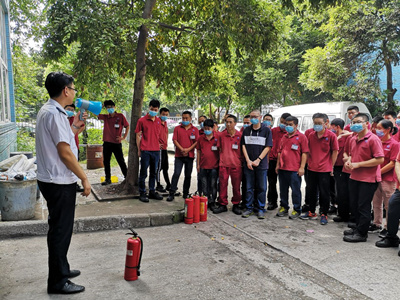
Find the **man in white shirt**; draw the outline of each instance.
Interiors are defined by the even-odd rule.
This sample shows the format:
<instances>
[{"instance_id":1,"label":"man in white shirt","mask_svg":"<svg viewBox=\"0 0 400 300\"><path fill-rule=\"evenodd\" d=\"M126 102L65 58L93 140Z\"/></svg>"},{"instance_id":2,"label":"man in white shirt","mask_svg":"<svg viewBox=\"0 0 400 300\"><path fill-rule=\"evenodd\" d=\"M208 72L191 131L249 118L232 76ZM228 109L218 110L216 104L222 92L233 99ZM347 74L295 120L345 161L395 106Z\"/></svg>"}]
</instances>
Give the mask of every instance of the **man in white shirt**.
<instances>
[{"instance_id":1,"label":"man in white shirt","mask_svg":"<svg viewBox=\"0 0 400 300\"><path fill-rule=\"evenodd\" d=\"M45 85L50 97L49 101L43 105L38 114L36 128L36 153L37 157L38 183L41 192L46 200L49 213L48 221L49 227L47 239L49 258L49 272L47 289L49 294L70 294L84 291L84 287L73 283L68 279L80 275L80 270L71 270L67 258L67 254L71 239L74 221L77 178L81 179L84 190L81 195L88 196L91 190L91 186L86 175L77 161L77 149L74 137L84 123L79 117L79 112L70 126L64 107L73 103L77 90L75 89L73 77L62 72L52 72L46 78ZM82 117L86 118L87 114Z\"/></svg>"}]
</instances>

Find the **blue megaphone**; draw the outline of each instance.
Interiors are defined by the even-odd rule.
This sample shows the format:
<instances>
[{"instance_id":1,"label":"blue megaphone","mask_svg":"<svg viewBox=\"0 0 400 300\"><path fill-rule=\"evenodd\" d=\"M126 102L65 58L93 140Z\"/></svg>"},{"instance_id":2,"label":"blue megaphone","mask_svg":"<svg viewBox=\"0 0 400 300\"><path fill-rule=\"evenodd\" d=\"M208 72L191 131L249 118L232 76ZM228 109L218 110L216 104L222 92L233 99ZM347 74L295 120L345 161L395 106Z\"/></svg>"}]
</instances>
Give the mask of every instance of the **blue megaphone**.
<instances>
[{"instance_id":1,"label":"blue megaphone","mask_svg":"<svg viewBox=\"0 0 400 300\"><path fill-rule=\"evenodd\" d=\"M99 115L102 109L102 103L99 101L90 101L79 98L78 98L75 103L75 106L80 109L81 114L80 115L80 120L83 120L83 113L87 110L95 114L95 115Z\"/></svg>"}]
</instances>

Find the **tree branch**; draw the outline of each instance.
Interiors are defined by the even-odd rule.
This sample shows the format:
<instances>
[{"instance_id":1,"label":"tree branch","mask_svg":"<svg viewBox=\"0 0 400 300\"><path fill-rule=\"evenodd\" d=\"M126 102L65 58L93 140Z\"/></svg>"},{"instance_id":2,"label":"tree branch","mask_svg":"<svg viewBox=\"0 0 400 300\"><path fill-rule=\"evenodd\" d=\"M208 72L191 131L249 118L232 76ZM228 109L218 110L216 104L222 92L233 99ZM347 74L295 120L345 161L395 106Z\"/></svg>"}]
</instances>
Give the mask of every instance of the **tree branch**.
<instances>
[{"instance_id":1,"label":"tree branch","mask_svg":"<svg viewBox=\"0 0 400 300\"><path fill-rule=\"evenodd\" d=\"M172 30L178 31L191 33L195 31L195 28L191 27L184 26L178 27L171 25L159 22L160 23L152 23L158 25L161 27Z\"/></svg>"}]
</instances>

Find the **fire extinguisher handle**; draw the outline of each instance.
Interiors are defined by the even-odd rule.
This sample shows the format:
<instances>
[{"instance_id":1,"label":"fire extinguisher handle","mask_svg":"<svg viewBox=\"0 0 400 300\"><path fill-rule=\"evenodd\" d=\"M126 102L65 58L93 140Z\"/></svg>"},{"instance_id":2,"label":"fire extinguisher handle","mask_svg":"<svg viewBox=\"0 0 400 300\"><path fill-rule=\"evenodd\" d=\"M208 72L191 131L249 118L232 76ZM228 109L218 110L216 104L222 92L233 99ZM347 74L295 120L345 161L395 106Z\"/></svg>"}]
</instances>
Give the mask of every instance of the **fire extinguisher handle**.
<instances>
[{"instance_id":1,"label":"fire extinguisher handle","mask_svg":"<svg viewBox=\"0 0 400 300\"><path fill-rule=\"evenodd\" d=\"M135 231L131 228L128 229L132 231L129 233L124 234L127 235L133 235L133 237L138 237L138 235L136 231Z\"/></svg>"}]
</instances>

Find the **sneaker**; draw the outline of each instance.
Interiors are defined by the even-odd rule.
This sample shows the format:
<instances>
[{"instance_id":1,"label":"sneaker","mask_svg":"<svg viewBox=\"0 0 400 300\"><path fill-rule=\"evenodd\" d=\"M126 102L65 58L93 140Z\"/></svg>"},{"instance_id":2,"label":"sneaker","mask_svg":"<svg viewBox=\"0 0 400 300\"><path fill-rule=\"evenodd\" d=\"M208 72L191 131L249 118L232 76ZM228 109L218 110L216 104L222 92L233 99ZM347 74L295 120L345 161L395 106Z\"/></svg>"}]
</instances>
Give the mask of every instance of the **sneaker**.
<instances>
[{"instance_id":1,"label":"sneaker","mask_svg":"<svg viewBox=\"0 0 400 300\"><path fill-rule=\"evenodd\" d=\"M371 233L377 233L381 231L382 229L382 227L380 226L375 225L377 224L373 224L369 226L368 232Z\"/></svg>"},{"instance_id":2,"label":"sneaker","mask_svg":"<svg viewBox=\"0 0 400 300\"><path fill-rule=\"evenodd\" d=\"M386 237L388 232L387 229L384 229L380 231L379 236L381 238L385 238Z\"/></svg>"},{"instance_id":3,"label":"sneaker","mask_svg":"<svg viewBox=\"0 0 400 300\"><path fill-rule=\"evenodd\" d=\"M275 203L268 203L267 210L273 210L277 208L279 206Z\"/></svg>"},{"instance_id":4,"label":"sneaker","mask_svg":"<svg viewBox=\"0 0 400 300\"><path fill-rule=\"evenodd\" d=\"M228 210L226 205L221 205L217 207L213 210L214 215L215 214L218 214L223 212L227 212Z\"/></svg>"},{"instance_id":5,"label":"sneaker","mask_svg":"<svg viewBox=\"0 0 400 300\"><path fill-rule=\"evenodd\" d=\"M239 204L234 204L232 207L232 212L237 215L241 215L242 214L242 210L240 209Z\"/></svg>"},{"instance_id":6,"label":"sneaker","mask_svg":"<svg viewBox=\"0 0 400 300\"><path fill-rule=\"evenodd\" d=\"M337 207L333 205L331 205L328 210L328 214L336 214L337 212Z\"/></svg>"},{"instance_id":7,"label":"sneaker","mask_svg":"<svg viewBox=\"0 0 400 300\"><path fill-rule=\"evenodd\" d=\"M156 191L163 193L166 193L168 191L161 185L160 185L156 187Z\"/></svg>"},{"instance_id":8,"label":"sneaker","mask_svg":"<svg viewBox=\"0 0 400 300\"><path fill-rule=\"evenodd\" d=\"M139 197L139 199L141 202L145 202L145 203L149 202L149 199L146 193L141 193Z\"/></svg>"},{"instance_id":9,"label":"sneaker","mask_svg":"<svg viewBox=\"0 0 400 300\"><path fill-rule=\"evenodd\" d=\"M260 219L265 219L265 215L264 211L260 210L257 214L257 218Z\"/></svg>"},{"instance_id":10,"label":"sneaker","mask_svg":"<svg viewBox=\"0 0 400 300\"><path fill-rule=\"evenodd\" d=\"M103 186L111 184L111 180L106 180L100 184L103 185Z\"/></svg>"},{"instance_id":11,"label":"sneaker","mask_svg":"<svg viewBox=\"0 0 400 300\"><path fill-rule=\"evenodd\" d=\"M311 213L311 211L309 211L300 216L300 219L305 220L314 220L318 218L317 214L315 213Z\"/></svg>"},{"instance_id":12,"label":"sneaker","mask_svg":"<svg viewBox=\"0 0 400 300\"><path fill-rule=\"evenodd\" d=\"M159 200L163 200L163 196L161 196L158 192L152 191L150 191L149 194L149 199Z\"/></svg>"},{"instance_id":13,"label":"sneaker","mask_svg":"<svg viewBox=\"0 0 400 300\"><path fill-rule=\"evenodd\" d=\"M276 216L280 217L284 217L288 215L288 210L286 208L282 207L281 207L276 215Z\"/></svg>"},{"instance_id":14,"label":"sneaker","mask_svg":"<svg viewBox=\"0 0 400 300\"><path fill-rule=\"evenodd\" d=\"M322 214L320 220L320 224L322 225L326 225L328 223L328 219L326 215Z\"/></svg>"},{"instance_id":15,"label":"sneaker","mask_svg":"<svg viewBox=\"0 0 400 300\"><path fill-rule=\"evenodd\" d=\"M251 209L250 209L246 210L246 211L242 213L242 216L243 218L247 218L254 214L253 210Z\"/></svg>"},{"instance_id":16,"label":"sneaker","mask_svg":"<svg viewBox=\"0 0 400 300\"><path fill-rule=\"evenodd\" d=\"M289 219L296 219L300 217L300 215L297 211L293 210L289 217Z\"/></svg>"}]
</instances>

